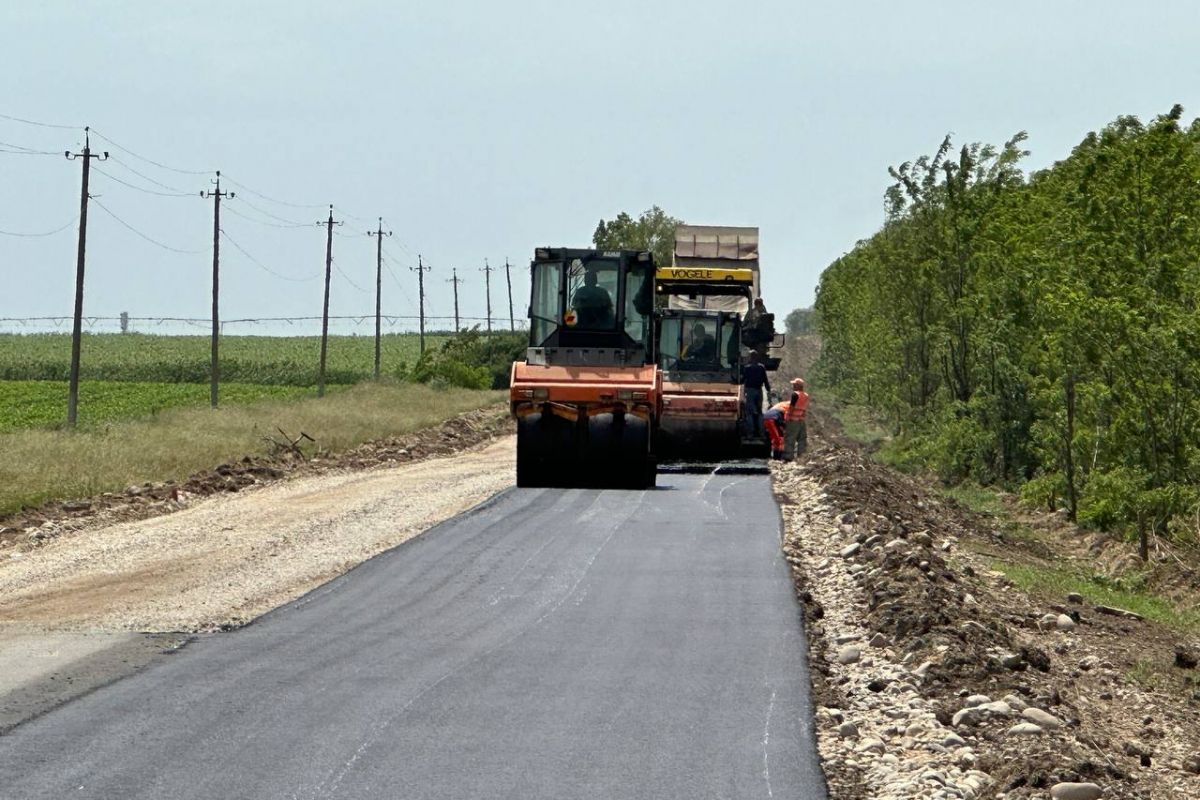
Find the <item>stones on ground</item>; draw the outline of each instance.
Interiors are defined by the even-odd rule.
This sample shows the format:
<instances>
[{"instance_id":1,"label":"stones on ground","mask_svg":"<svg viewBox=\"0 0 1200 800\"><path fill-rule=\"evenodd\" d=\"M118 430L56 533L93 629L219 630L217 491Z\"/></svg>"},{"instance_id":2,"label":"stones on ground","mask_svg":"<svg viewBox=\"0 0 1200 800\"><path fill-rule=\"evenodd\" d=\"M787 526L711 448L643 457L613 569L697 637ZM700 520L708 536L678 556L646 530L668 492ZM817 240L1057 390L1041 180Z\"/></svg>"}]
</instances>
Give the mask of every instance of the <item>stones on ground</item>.
<instances>
[{"instance_id":1,"label":"stones on ground","mask_svg":"<svg viewBox=\"0 0 1200 800\"><path fill-rule=\"evenodd\" d=\"M1021 671L1025 669L1026 665L1025 661L1022 655L1017 653L1004 653L999 656L999 661L1002 666L1008 669L1016 671Z\"/></svg>"},{"instance_id":2,"label":"stones on ground","mask_svg":"<svg viewBox=\"0 0 1200 800\"><path fill-rule=\"evenodd\" d=\"M1025 709L1020 713L1025 719L1043 728L1060 728L1063 724L1061 720L1055 716L1041 709L1030 707Z\"/></svg>"},{"instance_id":3,"label":"stones on ground","mask_svg":"<svg viewBox=\"0 0 1200 800\"><path fill-rule=\"evenodd\" d=\"M1182 765L1183 771L1200 775L1200 753L1186 758L1183 760Z\"/></svg>"},{"instance_id":4,"label":"stones on ground","mask_svg":"<svg viewBox=\"0 0 1200 800\"><path fill-rule=\"evenodd\" d=\"M843 648L837 655L837 660L839 664L847 665L855 663L859 661L861 657L861 652L859 648L851 646Z\"/></svg>"},{"instance_id":5,"label":"stones on ground","mask_svg":"<svg viewBox=\"0 0 1200 800\"><path fill-rule=\"evenodd\" d=\"M1143 616L1127 610L1103 605L1098 605L1094 607L1098 613L1111 616L1121 617L1137 621L1143 621Z\"/></svg>"},{"instance_id":6,"label":"stones on ground","mask_svg":"<svg viewBox=\"0 0 1200 800\"><path fill-rule=\"evenodd\" d=\"M1055 625L1060 632L1070 632L1074 630L1076 626L1075 621L1069 616L1065 614L1058 614Z\"/></svg>"},{"instance_id":7,"label":"stones on ground","mask_svg":"<svg viewBox=\"0 0 1200 800\"><path fill-rule=\"evenodd\" d=\"M1057 627L1058 619L1059 614L1047 613L1040 618L1039 627L1043 629L1048 629Z\"/></svg>"},{"instance_id":8,"label":"stones on ground","mask_svg":"<svg viewBox=\"0 0 1200 800\"><path fill-rule=\"evenodd\" d=\"M861 550L861 546L857 543L852 543L841 550L840 554L842 558L850 558L857 554Z\"/></svg>"},{"instance_id":9,"label":"stones on ground","mask_svg":"<svg viewBox=\"0 0 1200 800\"><path fill-rule=\"evenodd\" d=\"M980 709L987 713L992 715L1006 717L1012 715L1012 709L1004 701L992 701L979 706Z\"/></svg>"},{"instance_id":10,"label":"stones on ground","mask_svg":"<svg viewBox=\"0 0 1200 800\"><path fill-rule=\"evenodd\" d=\"M1176 645L1174 655L1174 666L1183 669L1195 669L1200 663L1200 648L1181 643Z\"/></svg>"},{"instance_id":11,"label":"stones on ground","mask_svg":"<svg viewBox=\"0 0 1200 800\"><path fill-rule=\"evenodd\" d=\"M852 722L846 721L837 726L837 730L840 737L848 739L857 739L859 734L858 727Z\"/></svg>"},{"instance_id":12,"label":"stones on ground","mask_svg":"<svg viewBox=\"0 0 1200 800\"><path fill-rule=\"evenodd\" d=\"M966 741L960 736L954 733L950 733L946 737L942 739L941 743L944 747L949 748L961 747L966 745Z\"/></svg>"},{"instance_id":13,"label":"stones on ground","mask_svg":"<svg viewBox=\"0 0 1200 800\"><path fill-rule=\"evenodd\" d=\"M951 723L952 727L957 728L963 726L974 726L984 719L987 713L978 707L971 707L962 709L954 714Z\"/></svg>"},{"instance_id":14,"label":"stones on ground","mask_svg":"<svg viewBox=\"0 0 1200 800\"><path fill-rule=\"evenodd\" d=\"M1067 596L1067 601L1072 604L1079 605L1083 604L1084 600L1083 596L1078 593L1069 593Z\"/></svg>"},{"instance_id":15,"label":"stones on ground","mask_svg":"<svg viewBox=\"0 0 1200 800\"><path fill-rule=\"evenodd\" d=\"M877 633L871 638L869 643L871 647L879 649L886 648L890 643L887 637L881 633Z\"/></svg>"},{"instance_id":16,"label":"stones on ground","mask_svg":"<svg viewBox=\"0 0 1200 800\"><path fill-rule=\"evenodd\" d=\"M1024 722L1012 726L1008 731L1008 735L1039 735L1044 732L1043 728L1038 725L1031 722Z\"/></svg>"},{"instance_id":17,"label":"stones on ground","mask_svg":"<svg viewBox=\"0 0 1200 800\"><path fill-rule=\"evenodd\" d=\"M1021 698L1014 694L1009 694L1002 699L1015 711L1019 713L1023 712L1029 705Z\"/></svg>"},{"instance_id":18,"label":"stones on ground","mask_svg":"<svg viewBox=\"0 0 1200 800\"><path fill-rule=\"evenodd\" d=\"M1100 658L1094 655L1089 655L1080 660L1078 664L1079 669L1085 671L1089 671L1100 665Z\"/></svg>"},{"instance_id":19,"label":"stones on ground","mask_svg":"<svg viewBox=\"0 0 1200 800\"><path fill-rule=\"evenodd\" d=\"M991 698L989 696L981 694L977 694L973 695L970 695L965 699L964 706L968 708L978 707L991 702Z\"/></svg>"},{"instance_id":20,"label":"stones on ground","mask_svg":"<svg viewBox=\"0 0 1200 800\"><path fill-rule=\"evenodd\" d=\"M1051 787L1050 794L1051 800L1100 800L1103 796L1103 789L1095 783L1058 783Z\"/></svg>"},{"instance_id":21,"label":"stones on ground","mask_svg":"<svg viewBox=\"0 0 1200 800\"><path fill-rule=\"evenodd\" d=\"M881 754L885 751L886 747L882 740L875 738L868 738L858 745L857 751L861 753L870 753Z\"/></svg>"}]
</instances>

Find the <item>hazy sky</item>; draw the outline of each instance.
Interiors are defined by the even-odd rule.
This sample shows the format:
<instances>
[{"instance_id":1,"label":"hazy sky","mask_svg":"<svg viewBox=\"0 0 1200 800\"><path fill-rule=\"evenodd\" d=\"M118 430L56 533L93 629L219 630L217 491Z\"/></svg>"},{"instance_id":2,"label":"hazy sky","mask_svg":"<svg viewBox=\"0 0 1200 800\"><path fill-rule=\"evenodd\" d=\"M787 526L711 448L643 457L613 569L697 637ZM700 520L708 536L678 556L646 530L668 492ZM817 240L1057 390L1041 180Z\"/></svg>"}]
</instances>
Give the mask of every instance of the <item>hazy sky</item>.
<instances>
[{"instance_id":1,"label":"hazy sky","mask_svg":"<svg viewBox=\"0 0 1200 800\"><path fill-rule=\"evenodd\" d=\"M0 120L0 232L42 233L64 226L78 213L80 168L61 153L81 146L83 124L112 139L92 139L115 157L93 172L86 299L87 315L206 317L209 311L211 203L198 197L210 176L163 170L112 144L179 170L221 170L239 183L222 219L223 308L226 318L320 315L324 229L263 225L316 222L332 201L338 218L331 314L364 315L373 311L374 242L364 234L380 214L396 235L386 242L391 272L384 280L384 313L416 314L416 253L426 258L428 307L436 316L452 314L451 267L459 268L464 316L484 314L483 264L512 260L517 317L527 305L527 262L536 244L587 245L597 220L658 205L689 223L759 225L767 306L779 312L810 303L822 268L880 225L887 167L933 150L948 131L959 141L1001 142L1018 130L1029 130L1032 168L1063 158L1084 135L1123 113L1149 117L1182 102L1190 120L1200 109L1200 56L1195 45L1200 6L1192 0L1145 2L742 2L325 2L75 3L6 1L0 7L4 61L0 114L78 128L47 128ZM56 235L34 238L0 235L0 317L71 314L77 228L72 224ZM503 270L493 273L493 315L507 317ZM175 253L139 238L104 209L163 245L200 253ZM234 241L267 268L294 280L277 278L236 251ZM14 155L11 144L57 155ZM340 331L371 330L349 321Z\"/></svg>"}]
</instances>

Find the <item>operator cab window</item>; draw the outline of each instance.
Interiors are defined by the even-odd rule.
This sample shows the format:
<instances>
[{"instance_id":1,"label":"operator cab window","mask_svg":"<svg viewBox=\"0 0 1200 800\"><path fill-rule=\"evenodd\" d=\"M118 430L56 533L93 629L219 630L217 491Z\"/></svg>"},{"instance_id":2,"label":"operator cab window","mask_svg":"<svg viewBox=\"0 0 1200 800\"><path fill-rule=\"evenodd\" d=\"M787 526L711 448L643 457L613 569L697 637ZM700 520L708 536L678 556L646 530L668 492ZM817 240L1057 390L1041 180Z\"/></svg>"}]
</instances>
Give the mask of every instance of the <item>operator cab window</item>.
<instances>
[{"instance_id":1,"label":"operator cab window","mask_svg":"<svg viewBox=\"0 0 1200 800\"><path fill-rule=\"evenodd\" d=\"M617 261L609 259L574 259L569 265L567 271L567 307L563 317L563 323L567 328L576 330L609 331L616 329L616 305L618 294L620 270Z\"/></svg>"},{"instance_id":2,"label":"operator cab window","mask_svg":"<svg viewBox=\"0 0 1200 800\"><path fill-rule=\"evenodd\" d=\"M558 327L560 319L560 293L562 274L562 262L542 262L534 264L533 277L533 302L531 310L532 341L539 345L546 341Z\"/></svg>"},{"instance_id":3,"label":"operator cab window","mask_svg":"<svg viewBox=\"0 0 1200 800\"><path fill-rule=\"evenodd\" d=\"M720 348L717 336L717 319L687 319L683 333L684 345L680 367L685 369L700 370L719 370L721 365Z\"/></svg>"}]
</instances>

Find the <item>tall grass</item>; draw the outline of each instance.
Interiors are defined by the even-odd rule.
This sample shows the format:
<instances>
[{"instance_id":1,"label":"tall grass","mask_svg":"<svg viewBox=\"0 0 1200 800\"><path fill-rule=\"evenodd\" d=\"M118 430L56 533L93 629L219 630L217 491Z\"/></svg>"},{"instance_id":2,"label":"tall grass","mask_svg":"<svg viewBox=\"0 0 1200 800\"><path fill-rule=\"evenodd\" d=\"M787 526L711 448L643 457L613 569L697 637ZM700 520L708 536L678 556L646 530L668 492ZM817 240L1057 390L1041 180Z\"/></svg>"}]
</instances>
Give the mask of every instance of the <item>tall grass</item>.
<instances>
[{"instance_id":1,"label":"tall grass","mask_svg":"<svg viewBox=\"0 0 1200 800\"><path fill-rule=\"evenodd\" d=\"M319 399L275 400L218 409L189 408L166 411L149 419L121 422L76 431L24 430L0 435L0 516L52 500L83 498L149 481L178 480L200 470L271 449L264 438L280 428L294 435L302 431L313 437L322 450L341 451L373 439L402 434L438 424L459 413L501 402L503 392L432 388L418 384L377 385L365 384Z\"/></svg>"}]
</instances>

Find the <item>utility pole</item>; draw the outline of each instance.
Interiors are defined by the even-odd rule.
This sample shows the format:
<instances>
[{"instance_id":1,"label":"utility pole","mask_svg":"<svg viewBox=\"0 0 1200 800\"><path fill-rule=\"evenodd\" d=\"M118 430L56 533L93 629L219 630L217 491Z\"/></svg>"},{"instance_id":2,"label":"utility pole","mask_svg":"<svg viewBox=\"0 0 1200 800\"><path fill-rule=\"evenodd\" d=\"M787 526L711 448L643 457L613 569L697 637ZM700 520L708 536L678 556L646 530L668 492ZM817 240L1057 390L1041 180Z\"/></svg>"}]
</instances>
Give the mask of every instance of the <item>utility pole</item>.
<instances>
[{"instance_id":1,"label":"utility pole","mask_svg":"<svg viewBox=\"0 0 1200 800\"><path fill-rule=\"evenodd\" d=\"M325 270L324 293L318 379L318 397L323 397L325 392L325 381L328 329L330 287L332 262L332 244L333 228L335 224L342 225L341 221L335 221L333 217L333 205L329 204L329 218L325 221L318 221L316 225L326 225L327 231L326 266Z\"/></svg>"},{"instance_id":2,"label":"utility pole","mask_svg":"<svg viewBox=\"0 0 1200 800\"><path fill-rule=\"evenodd\" d=\"M454 299L455 329L455 333L459 333L460 329L459 303L458 298L458 285L463 280L457 278L456 267L452 271L453 277L447 281L453 283Z\"/></svg>"},{"instance_id":3,"label":"utility pole","mask_svg":"<svg viewBox=\"0 0 1200 800\"><path fill-rule=\"evenodd\" d=\"M69 383L67 424L72 427L76 425L80 366L85 259L89 179L91 159L96 159L102 161L108 158L108 152L104 151L102 156L91 153L89 128L85 126L85 146L82 153L74 154L65 150L65 157L69 160L82 159L82 180L77 258L76 284Z\"/></svg>"},{"instance_id":4,"label":"utility pole","mask_svg":"<svg viewBox=\"0 0 1200 800\"><path fill-rule=\"evenodd\" d=\"M419 288L419 320L420 342L420 353L424 355L425 349L425 322L424 301L423 276L426 271L430 271L431 267L424 267L420 253L418 256L418 267L414 268L410 267L410 270L418 272Z\"/></svg>"},{"instance_id":5,"label":"utility pole","mask_svg":"<svg viewBox=\"0 0 1200 800\"><path fill-rule=\"evenodd\" d=\"M506 256L505 267L508 297L508 303L510 319L510 331L515 332L515 320L513 312L512 290L510 266L508 258Z\"/></svg>"},{"instance_id":6,"label":"utility pole","mask_svg":"<svg viewBox=\"0 0 1200 800\"><path fill-rule=\"evenodd\" d=\"M486 327L489 338L492 332L491 317L492 311L490 299L490 272L494 270L489 265L485 257L485 267L481 269L485 274L486 300L486 308L487 314Z\"/></svg>"},{"instance_id":7,"label":"utility pole","mask_svg":"<svg viewBox=\"0 0 1200 800\"><path fill-rule=\"evenodd\" d=\"M382 243L384 236L391 236L392 232L382 230L382 217L380 217L377 231L367 233L368 236L375 236L377 241L377 267L376 306L375 313L376 319L374 365L374 379L379 382L381 374L381 298L382 276Z\"/></svg>"},{"instance_id":8,"label":"utility pole","mask_svg":"<svg viewBox=\"0 0 1200 800\"><path fill-rule=\"evenodd\" d=\"M219 246L220 224L220 203L222 197L234 198L235 192L222 192L220 188L220 173L218 169L214 182L215 190L200 190L201 198L213 197L214 201L212 284L212 323L211 346L210 391L210 404L215 410L218 406L219 384L219 336L220 332L219 311Z\"/></svg>"}]
</instances>

